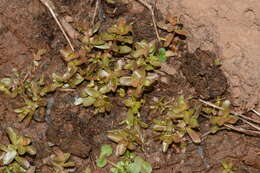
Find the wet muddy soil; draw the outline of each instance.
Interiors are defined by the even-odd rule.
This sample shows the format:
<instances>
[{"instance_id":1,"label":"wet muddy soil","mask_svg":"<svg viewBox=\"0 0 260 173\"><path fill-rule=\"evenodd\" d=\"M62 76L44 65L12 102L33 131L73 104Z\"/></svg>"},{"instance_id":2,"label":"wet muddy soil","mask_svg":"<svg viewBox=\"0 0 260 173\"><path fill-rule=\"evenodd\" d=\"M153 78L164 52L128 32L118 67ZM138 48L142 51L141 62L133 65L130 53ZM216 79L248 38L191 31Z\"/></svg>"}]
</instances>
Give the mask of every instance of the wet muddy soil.
<instances>
[{"instance_id":1,"label":"wet muddy soil","mask_svg":"<svg viewBox=\"0 0 260 173\"><path fill-rule=\"evenodd\" d=\"M119 123L124 119L126 110L118 98L113 98L113 107L110 115L93 115L91 110L72 105L77 91L69 92L58 91L47 96L49 104L47 117L40 117L29 124L17 123L17 115L13 112L13 108L21 107L19 98L11 99L0 92L0 142L5 143L9 142L3 129L7 127L13 127L23 134L32 138L35 146L39 152L35 158L30 160L32 164L37 166L37 172L42 173L51 172L49 168L42 164L42 159L46 158L56 147L73 155L72 159L76 162L77 172L81 172L84 168L89 167L95 172L109 172L109 166L104 169L97 168L95 164L101 144L114 144L106 138L106 131L117 128ZM0 0L0 78L11 76L13 67L21 71L27 71L32 61L32 53L42 48L48 49L48 53L42 60L42 64L35 75L46 74L50 76L53 72L61 71L66 67L59 54L59 49L65 47L67 43L55 22L42 4L37 0ZM256 154L260 146L260 139L229 131L222 131L205 139L200 145L190 144L186 153L177 153L171 148L166 153L162 153L159 142L152 142L151 146L144 151L136 150L152 164L155 173L189 173L194 172L217 173L222 172L221 161L228 160L235 164L236 172L243 173L258 173L260 169L260 156ZM227 81L223 73L215 62L218 57L214 53L198 50L194 53L186 53L179 58L171 59L166 63L167 68L160 71L160 78L152 92L146 94L147 101L154 96L175 97L180 95L195 96L210 100L219 97L229 96L226 90L228 86ZM99 15L97 20L103 20L103 27L115 22L120 17L126 17L134 26L133 34L136 40L146 39L151 40L156 38L149 11L144 9L140 11L133 9L134 13L129 10L132 6L130 1L130 5L117 5L113 6L102 3L103 13ZM61 16L72 16L75 22L90 24L94 10L94 4L85 0L57 0L55 3ZM144 120L150 120L157 117L144 108L141 113ZM209 123L205 120L201 128L201 132L207 132Z\"/></svg>"}]
</instances>

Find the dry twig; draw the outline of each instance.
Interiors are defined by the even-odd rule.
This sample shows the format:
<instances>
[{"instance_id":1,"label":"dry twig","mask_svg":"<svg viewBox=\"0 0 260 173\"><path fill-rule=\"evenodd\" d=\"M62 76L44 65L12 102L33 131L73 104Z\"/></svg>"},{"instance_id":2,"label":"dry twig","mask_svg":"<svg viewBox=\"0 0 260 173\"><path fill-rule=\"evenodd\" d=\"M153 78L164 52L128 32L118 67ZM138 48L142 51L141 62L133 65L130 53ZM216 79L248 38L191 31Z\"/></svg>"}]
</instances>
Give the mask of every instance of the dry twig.
<instances>
[{"instance_id":1,"label":"dry twig","mask_svg":"<svg viewBox=\"0 0 260 173\"><path fill-rule=\"evenodd\" d=\"M260 132L258 131L248 130L238 127L233 126L233 125L224 124L224 126L225 126L235 131L236 131L250 135L255 136L256 136L260 137Z\"/></svg>"},{"instance_id":2,"label":"dry twig","mask_svg":"<svg viewBox=\"0 0 260 173\"><path fill-rule=\"evenodd\" d=\"M96 16L97 16L98 9L100 5L100 0L96 0L95 8L92 20L92 25L94 25Z\"/></svg>"},{"instance_id":3,"label":"dry twig","mask_svg":"<svg viewBox=\"0 0 260 173\"><path fill-rule=\"evenodd\" d=\"M157 26L156 22L157 24L154 12L155 3L153 6L150 4L145 0L136 0L139 2L144 5L144 6L150 10L152 17L152 19L154 27L158 41L160 42L160 37Z\"/></svg>"},{"instance_id":4,"label":"dry twig","mask_svg":"<svg viewBox=\"0 0 260 173\"><path fill-rule=\"evenodd\" d=\"M231 111L230 113L239 117L240 117L240 119L244 121L247 120L253 122L257 124L260 124L260 121L258 120L253 119L241 114L234 112ZM220 110L223 110L223 108L216 105L212 103L205 101L201 99L199 99L199 101L207 105ZM259 126L258 128L260 128Z\"/></svg>"},{"instance_id":5,"label":"dry twig","mask_svg":"<svg viewBox=\"0 0 260 173\"><path fill-rule=\"evenodd\" d=\"M260 117L260 113L253 109L252 111L257 115Z\"/></svg>"},{"instance_id":6,"label":"dry twig","mask_svg":"<svg viewBox=\"0 0 260 173\"><path fill-rule=\"evenodd\" d=\"M240 117L240 121L241 120L252 127L259 131L260 131L260 127L254 124L249 122L250 121L254 122L254 123L258 123L259 125L259 121L256 120L245 116L246 115L239 114L235 112L229 112L232 114ZM205 101L201 99L199 99L199 101L207 105L220 110L223 110L223 108L216 105L212 103ZM246 131L245 128L244 131ZM248 121L246 120L250 120Z\"/></svg>"},{"instance_id":7,"label":"dry twig","mask_svg":"<svg viewBox=\"0 0 260 173\"><path fill-rule=\"evenodd\" d=\"M63 28L63 27L57 17L58 16L55 12L54 9L55 11L55 7L52 1L50 0L40 0L47 8L50 12L56 22L61 30L65 38L69 44L69 45L73 51L75 50L67 34Z\"/></svg>"}]
</instances>

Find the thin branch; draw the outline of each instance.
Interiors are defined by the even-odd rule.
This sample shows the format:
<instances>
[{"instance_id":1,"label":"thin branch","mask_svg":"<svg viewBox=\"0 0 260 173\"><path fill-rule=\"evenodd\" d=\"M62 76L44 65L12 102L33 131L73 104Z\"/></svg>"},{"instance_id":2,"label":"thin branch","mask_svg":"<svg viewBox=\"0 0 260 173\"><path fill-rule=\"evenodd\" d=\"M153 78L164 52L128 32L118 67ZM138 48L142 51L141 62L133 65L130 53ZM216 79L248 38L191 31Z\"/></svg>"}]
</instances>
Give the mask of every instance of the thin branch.
<instances>
[{"instance_id":1,"label":"thin branch","mask_svg":"<svg viewBox=\"0 0 260 173\"><path fill-rule=\"evenodd\" d=\"M56 22L57 23L65 38L69 44L69 45L73 51L75 50L67 34L63 28L63 27L57 17L57 16L54 11L55 7L52 1L50 0L40 0L47 8L50 12Z\"/></svg>"},{"instance_id":2,"label":"thin branch","mask_svg":"<svg viewBox=\"0 0 260 173\"><path fill-rule=\"evenodd\" d=\"M257 115L260 117L260 113L253 109L252 111Z\"/></svg>"},{"instance_id":3,"label":"thin branch","mask_svg":"<svg viewBox=\"0 0 260 173\"><path fill-rule=\"evenodd\" d=\"M232 125L224 124L224 126L225 126L235 131L236 131L246 134L254 136L256 136L260 137L260 132L258 131L248 130L238 127L236 127Z\"/></svg>"},{"instance_id":4,"label":"thin branch","mask_svg":"<svg viewBox=\"0 0 260 173\"><path fill-rule=\"evenodd\" d=\"M100 0L96 0L95 8L92 20L92 25L94 25L96 16L97 16L97 12L100 5Z\"/></svg>"},{"instance_id":5,"label":"thin branch","mask_svg":"<svg viewBox=\"0 0 260 173\"><path fill-rule=\"evenodd\" d=\"M158 41L160 42L161 39L160 38L159 32L157 27L156 20L155 16L154 11L155 3L154 5L154 6L153 6L149 4L148 4L146 0L136 0L139 2L144 5L144 6L150 10L152 17L152 19L154 27Z\"/></svg>"},{"instance_id":6,"label":"thin branch","mask_svg":"<svg viewBox=\"0 0 260 173\"><path fill-rule=\"evenodd\" d=\"M235 112L231 112L233 111L229 112L234 115L238 116L242 119L240 120L244 120L242 121L246 120L251 121L257 124L260 124L260 121L258 120L253 119L241 114L239 114ZM223 108L216 105L212 103L205 101L201 99L199 99L199 101L207 105L220 110L225 110Z\"/></svg>"},{"instance_id":7,"label":"thin branch","mask_svg":"<svg viewBox=\"0 0 260 173\"><path fill-rule=\"evenodd\" d=\"M249 121L242 119L241 118L242 121L254 128L258 130L259 131L260 131L260 127L255 125L255 124L249 122Z\"/></svg>"}]
</instances>

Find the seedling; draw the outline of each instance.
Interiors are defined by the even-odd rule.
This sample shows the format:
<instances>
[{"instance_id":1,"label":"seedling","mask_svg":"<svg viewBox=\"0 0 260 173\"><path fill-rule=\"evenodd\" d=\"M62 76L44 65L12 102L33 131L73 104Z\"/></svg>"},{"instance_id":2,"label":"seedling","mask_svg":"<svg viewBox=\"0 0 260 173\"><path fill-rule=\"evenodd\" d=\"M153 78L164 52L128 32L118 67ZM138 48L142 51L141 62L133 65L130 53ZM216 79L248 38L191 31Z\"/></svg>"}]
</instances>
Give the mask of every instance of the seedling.
<instances>
[{"instance_id":1,"label":"seedling","mask_svg":"<svg viewBox=\"0 0 260 173\"><path fill-rule=\"evenodd\" d=\"M124 155L121 161L120 161L115 164L113 164L114 168L111 168L111 172L114 173L151 173L152 171L152 167L150 163L145 161L144 159L139 156L135 155L135 154L128 151L124 154Z\"/></svg>"},{"instance_id":2,"label":"seedling","mask_svg":"<svg viewBox=\"0 0 260 173\"><path fill-rule=\"evenodd\" d=\"M82 96L76 99L74 104L76 105L80 105L81 104L85 107L94 106L95 108L94 114L108 112L110 111L112 105L111 104L109 101L109 99L106 95L102 94L102 88L98 90L94 88L86 87L86 88L82 90L81 95Z\"/></svg>"},{"instance_id":3,"label":"seedling","mask_svg":"<svg viewBox=\"0 0 260 173\"><path fill-rule=\"evenodd\" d=\"M34 155L36 154L36 150L30 145L31 141L31 139L20 135L15 132L11 127L6 128L6 132L8 135L9 139L11 143L7 145L4 145L0 144L0 151L1 151L5 152L0 156L0 167L4 165L3 171L10 172L25 173L29 170L33 169L30 163L27 159L23 157L25 154Z\"/></svg>"},{"instance_id":4,"label":"seedling","mask_svg":"<svg viewBox=\"0 0 260 173\"><path fill-rule=\"evenodd\" d=\"M190 107L186 102L183 96L182 96L180 97L179 97L176 103L171 107L169 107L169 111L166 112L165 115L162 120L154 120L154 124L152 128L155 131L160 133L159 138L161 140L163 147L163 152L166 152L171 144L181 144L183 147L186 140L185 135L188 134L191 138L194 143L200 143L201 141L200 136L198 132L193 129L199 128L199 124L197 120L199 113L194 109L190 108Z\"/></svg>"},{"instance_id":5,"label":"seedling","mask_svg":"<svg viewBox=\"0 0 260 173\"><path fill-rule=\"evenodd\" d=\"M101 168L105 167L108 163L114 167L109 170L113 173L150 173L152 172L152 168L150 164L151 163L146 162L144 159L139 156L138 156L131 152L127 151L126 151L122 157L122 160L116 163L111 162L113 161L108 160L108 157L112 154L113 150L111 146L109 145L102 145L100 155L96 163L98 167L102 167Z\"/></svg>"},{"instance_id":6,"label":"seedling","mask_svg":"<svg viewBox=\"0 0 260 173\"><path fill-rule=\"evenodd\" d=\"M217 100L216 105L221 107L222 108L221 110L217 110L213 108L209 107L203 108L202 110L208 114L211 115L210 120L211 126L212 124L211 131L212 133L216 133L219 130L225 125L223 124L234 124L238 121L238 117L230 113L230 104L231 104L229 100L224 100L226 101L222 102L219 100Z\"/></svg>"},{"instance_id":7,"label":"seedling","mask_svg":"<svg viewBox=\"0 0 260 173\"><path fill-rule=\"evenodd\" d=\"M111 146L109 145L103 145L102 144L101 149L100 155L97 161L96 162L97 166L103 168L105 165L106 167L107 161L107 157L108 157L112 154L113 150Z\"/></svg>"},{"instance_id":8,"label":"seedling","mask_svg":"<svg viewBox=\"0 0 260 173\"><path fill-rule=\"evenodd\" d=\"M108 135L107 135L110 140L117 143L116 152L114 153L118 156L123 155L126 151L127 149L131 150L135 150L138 144L141 145L143 140L142 140L141 136L136 132L138 131L127 129L120 129L118 130L114 130L108 131Z\"/></svg>"},{"instance_id":9,"label":"seedling","mask_svg":"<svg viewBox=\"0 0 260 173\"><path fill-rule=\"evenodd\" d=\"M68 153L63 153L62 151L58 150L54 152L56 153L51 155L43 161L43 162L52 167L54 172L57 173L64 173L75 172L75 163L71 161L69 161L70 157L70 154Z\"/></svg>"},{"instance_id":10,"label":"seedling","mask_svg":"<svg viewBox=\"0 0 260 173\"><path fill-rule=\"evenodd\" d=\"M232 162L222 161L221 163L223 168L223 172L221 173L234 173L235 171L235 169L233 167L233 163Z\"/></svg>"}]
</instances>

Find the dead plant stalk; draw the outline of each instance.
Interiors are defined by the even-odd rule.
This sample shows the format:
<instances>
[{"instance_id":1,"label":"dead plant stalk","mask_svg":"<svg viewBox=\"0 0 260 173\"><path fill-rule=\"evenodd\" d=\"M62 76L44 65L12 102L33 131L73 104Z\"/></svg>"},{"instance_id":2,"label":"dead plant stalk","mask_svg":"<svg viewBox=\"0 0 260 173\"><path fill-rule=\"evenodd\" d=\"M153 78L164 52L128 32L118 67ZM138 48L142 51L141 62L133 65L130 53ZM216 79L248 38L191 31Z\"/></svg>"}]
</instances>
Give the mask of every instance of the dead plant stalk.
<instances>
[{"instance_id":1,"label":"dead plant stalk","mask_svg":"<svg viewBox=\"0 0 260 173\"><path fill-rule=\"evenodd\" d=\"M160 39L161 41L160 37L159 32L157 27L156 20L154 12L154 7L156 3L155 2L154 6L150 5L146 0L136 0L145 6L147 8L149 8L147 9L151 12L152 18L153 23L157 38L160 43Z\"/></svg>"},{"instance_id":2,"label":"dead plant stalk","mask_svg":"<svg viewBox=\"0 0 260 173\"><path fill-rule=\"evenodd\" d=\"M239 117L240 117L241 120L249 125L254 128L258 130L259 131L260 131L260 127L254 124L247 121L248 120L257 124L260 124L260 122L259 121L245 116L246 115L239 114L235 112L230 112L230 113ZM212 103L205 101L201 99L198 100L203 103L216 109L223 110L223 108L216 105Z\"/></svg>"},{"instance_id":3,"label":"dead plant stalk","mask_svg":"<svg viewBox=\"0 0 260 173\"><path fill-rule=\"evenodd\" d=\"M50 0L40 0L42 4L44 4L48 10L49 10L55 21L58 25L64 36L72 50L73 51L75 50L72 44L72 43L69 38L67 34L63 28L63 27L60 22L54 10L55 8L55 7L52 1Z\"/></svg>"}]
</instances>

